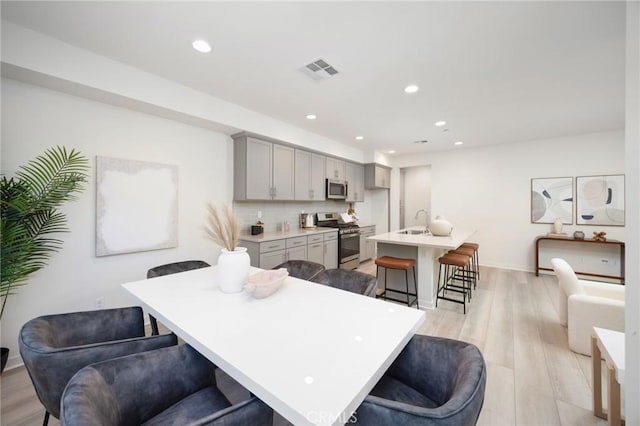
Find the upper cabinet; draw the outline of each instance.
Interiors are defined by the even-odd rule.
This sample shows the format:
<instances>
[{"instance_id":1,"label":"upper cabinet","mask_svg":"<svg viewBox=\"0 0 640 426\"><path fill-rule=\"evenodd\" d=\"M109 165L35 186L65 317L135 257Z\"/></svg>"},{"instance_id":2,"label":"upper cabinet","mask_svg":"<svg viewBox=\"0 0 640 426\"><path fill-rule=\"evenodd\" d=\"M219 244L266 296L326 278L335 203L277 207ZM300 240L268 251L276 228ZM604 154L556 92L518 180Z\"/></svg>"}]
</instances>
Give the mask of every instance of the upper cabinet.
<instances>
[{"instance_id":1,"label":"upper cabinet","mask_svg":"<svg viewBox=\"0 0 640 426\"><path fill-rule=\"evenodd\" d=\"M365 188L364 181L364 166L358 164L347 162L346 165L346 178L348 186L347 189L347 195L346 202L360 202L364 201L364 192Z\"/></svg>"},{"instance_id":2,"label":"upper cabinet","mask_svg":"<svg viewBox=\"0 0 640 426\"><path fill-rule=\"evenodd\" d=\"M342 181L346 180L346 161L330 157L326 157L326 178L329 179L342 180Z\"/></svg>"},{"instance_id":3,"label":"upper cabinet","mask_svg":"<svg viewBox=\"0 0 640 426\"><path fill-rule=\"evenodd\" d=\"M295 200L314 201L325 200L325 157L321 155L298 149L295 149L295 177L294 181L295 193Z\"/></svg>"},{"instance_id":4,"label":"upper cabinet","mask_svg":"<svg viewBox=\"0 0 640 426\"><path fill-rule=\"evenodd\" d=\"M294 148L277 144L245 135L236 135L234 139L234 200L294 200Z\"/></svg>"},{"instance_id":5,"label":"upper cabinet","mask_svg":"<svg viewBox=\"0 0 640 426\"><path fill-rule=\"evenodd\" d=\"M390 173L391 169L389 167L373 163L365 164L365 187L368 189L377 189L379 188L386 189L390 188Z\"/></svg>"}]
</instances>

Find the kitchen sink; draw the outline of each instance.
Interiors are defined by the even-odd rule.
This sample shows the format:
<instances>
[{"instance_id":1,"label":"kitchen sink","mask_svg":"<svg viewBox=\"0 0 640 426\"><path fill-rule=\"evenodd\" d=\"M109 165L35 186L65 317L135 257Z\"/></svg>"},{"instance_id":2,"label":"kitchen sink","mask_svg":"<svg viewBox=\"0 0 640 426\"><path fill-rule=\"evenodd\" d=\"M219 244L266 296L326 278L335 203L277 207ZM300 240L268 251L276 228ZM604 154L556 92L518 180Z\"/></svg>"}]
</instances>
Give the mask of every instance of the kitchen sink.
<instances>
[{"instance_id":1,"label":"kitchen sink","mask_svg":"<svg viewBox=\"0 0 640 426\"><path fill-rule=\"evenodd\" d=\"M431 233L430 232L426 230L410 229L406 229L398 232L399 234L418 235L431 235Z\"/></svg>"}]
</instances>

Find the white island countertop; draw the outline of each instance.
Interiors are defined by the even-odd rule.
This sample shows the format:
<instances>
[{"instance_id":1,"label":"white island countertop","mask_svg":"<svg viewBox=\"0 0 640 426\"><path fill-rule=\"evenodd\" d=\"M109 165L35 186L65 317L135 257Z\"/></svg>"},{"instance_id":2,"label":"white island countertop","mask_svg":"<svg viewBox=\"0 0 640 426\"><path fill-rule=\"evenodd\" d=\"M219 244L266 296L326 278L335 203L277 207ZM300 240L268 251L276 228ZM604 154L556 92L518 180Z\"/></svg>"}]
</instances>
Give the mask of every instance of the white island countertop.
<instances>
[{"instance_id":1,"label":"white island countertop","mask_svg":"<svg viewBox=\"0 0 640 426\"><path fill-rule=\"evenodd\" d=\"M421 247L427 247L447 249L454 249L458 247L474 234L475 230L471 231L454 229L449 236L434 236L430 234L404 234L400 232L407 230L411 231L414 230L419 231L424 230L424 227L411 227L404 230L399 230L373 236L367 239L382 243Z\"/></svg>"}]
</instances>

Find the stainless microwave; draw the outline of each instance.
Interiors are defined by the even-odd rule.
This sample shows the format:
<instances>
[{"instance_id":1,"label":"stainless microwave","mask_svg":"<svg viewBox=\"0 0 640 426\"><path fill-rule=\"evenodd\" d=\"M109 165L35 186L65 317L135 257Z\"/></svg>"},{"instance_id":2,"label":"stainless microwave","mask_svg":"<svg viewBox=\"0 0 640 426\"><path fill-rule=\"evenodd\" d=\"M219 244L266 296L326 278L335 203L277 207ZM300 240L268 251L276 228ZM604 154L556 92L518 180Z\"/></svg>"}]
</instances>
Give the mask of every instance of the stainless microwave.
<instances>
[{"instance_id":1,"label":"stainless microwave","mask_svg":"<svg viewBox=\"0 0 640 426\"><path fill-rule=\"evenodd\" d=\"M326 179L326 198L329 199L342 200L346 199L347 195L347 186L348 186L346 181L330 179Z\"/></svg>"}]
</instances>

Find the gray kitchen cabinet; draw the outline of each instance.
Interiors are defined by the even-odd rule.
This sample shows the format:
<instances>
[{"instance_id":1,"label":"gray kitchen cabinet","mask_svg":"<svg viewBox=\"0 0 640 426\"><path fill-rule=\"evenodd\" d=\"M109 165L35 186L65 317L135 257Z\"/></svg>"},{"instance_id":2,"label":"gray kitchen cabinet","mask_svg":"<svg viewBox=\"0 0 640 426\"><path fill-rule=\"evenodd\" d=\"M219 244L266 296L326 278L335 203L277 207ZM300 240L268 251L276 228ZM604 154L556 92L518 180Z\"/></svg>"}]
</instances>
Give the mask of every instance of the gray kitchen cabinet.
<instances>
[{"instance_id":1,"label":"gray kitchen cabinet","mask_svg":"<svg viewBox=\"0 0 640 426\"><path fill-rule=\"evenodd\" d=\"M251 266L258 267L264 269L271 269L288 260L307 260L307 236L301 236L297 237L285 238L263 242L259 242L246 240L241 240L241 245L246 247L250 257Z\"/></svg>"},{"instance_id":2,"label":"gray kitchen cabinet","mask_svg":"<svg viewBox=\"0 0 640 426\"><path fill-rule=\"evenodd\" d=\"M365 164L365 187L368 189L386 189L390 188L390 176L391 168L381 165L375 163Z\"/></svg>"},{"instance_id":3,"label":"gray kitchen cabinet","mask_svg":"<svg viewBox=\"0 0 640 426\"><path fill-rule=\"evenodd\" d=\"M234 139L234 200L294 200L294 149L290 147L245 135L236 135Z\"/></svg>"},{"instance_id":4,"label":"gray kitchen cabinet","mask_svg":"<svg viewBox=\"0 0 640 426\"><path fill-rule=\"evenodd\" d=\"M369 226L360 226L360 262L375 258L375 242L367 239L369 237L375 235L375 225Z\"/></svg>"},{"instance_id":5,"label":"gray kitchen cabinet","mask_svg":"<svg viewBox=\"0 0 640 426\"><path fill-rule=\"evenodd\" d=\"M364 166L358 164L347 162L346 165L346 178L348 185L346 202L364 202L364 193L365 189L364 182Z\"/></svg>"},{"instance_id":6,"label":"gray kitchen cabinet","mask_svg":"<svg viewBox=\"0 0 640 426\"><path fill-rule=\"evenodd\" d=\"M342 180L342 181L346 180L346 162L337 158L327 157L326 160L326 178L329 179Z\"/></svg>"},{"instance_id":7,"label":"gray kitchen cabinet","mask_svg":"<svg viewBox=\"0 0 640 426\"><path fill-rule=\"evenodd\" d=\"M322 234L324 235L324 251L323 264L326 269L333 269L338 268L338 231L334 232Z\"/></svg>"},{"instance_id":8,"label":"gray kitchen cabinet","mask_svg":"<svg viewBox=\"0 0 640 426\"><path fill-rule=\"evenodd\" d=\"M295 171L294 186L295 190L294 195L295 200L315 201L325 199L325 173L326 169L324 156L295 148Z\"/></svg>"},{"instance_id":9,"label":"gray kitchen cabinet","mask_svg":"<svg viewBox=\"0 0 640 426\"><path fill-rule=\"evenodd\" d=\"M260 254L259 259L259 263L256 265L251 265L254 266L259 267L263 269L272 269L286 261L286 257L285 250L280 250L276 251L270 252Z\"/></svg>"},{"instance_id":10,"label":"gray kitchen cabinet","mask_svg":"<svg viewBox=\"0 0 640 426\"><path fill-rule=\"evenodd\" d=\"M322 234L315 234L308 236L307 255L307 260L321 264L324 264L324 240Z\"/></svg>"}]
</instances>

